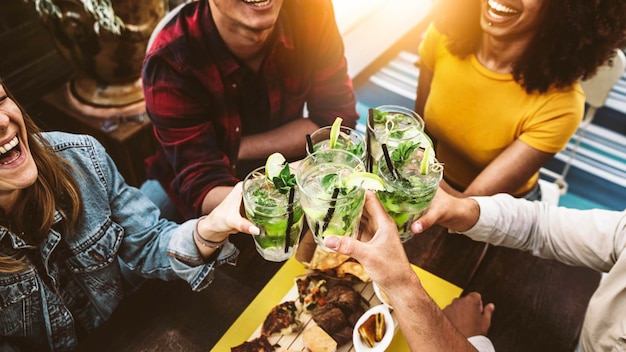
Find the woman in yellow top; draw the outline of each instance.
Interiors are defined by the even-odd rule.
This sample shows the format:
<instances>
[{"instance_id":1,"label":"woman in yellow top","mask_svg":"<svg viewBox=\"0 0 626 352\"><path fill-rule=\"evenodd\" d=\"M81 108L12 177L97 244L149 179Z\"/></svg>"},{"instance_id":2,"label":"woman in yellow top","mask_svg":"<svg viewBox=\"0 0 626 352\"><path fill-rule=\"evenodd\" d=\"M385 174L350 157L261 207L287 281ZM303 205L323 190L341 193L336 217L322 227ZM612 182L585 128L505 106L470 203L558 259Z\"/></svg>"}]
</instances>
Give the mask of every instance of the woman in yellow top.
<instances>
[{"instance_id":1,"label":"woman in yellow top","mask_svg":"<svg viewBox=\"0 0 626 352\"><path fill-rule=\"evenodd\" d=\"M571 1L565 0L439 0L434 19L419 47L420 71L415 109L425 119L427 132L435 139L438 159L446 164L443 189L458 196L487 195L503 192L530 199L539 199L538 171L554 154L563 149L581 121L584 110L584 94L577 80L592 76L598 67L609 59L614 49L625 47L626 4L624 0Z\"/></svg>"}]
</instances>

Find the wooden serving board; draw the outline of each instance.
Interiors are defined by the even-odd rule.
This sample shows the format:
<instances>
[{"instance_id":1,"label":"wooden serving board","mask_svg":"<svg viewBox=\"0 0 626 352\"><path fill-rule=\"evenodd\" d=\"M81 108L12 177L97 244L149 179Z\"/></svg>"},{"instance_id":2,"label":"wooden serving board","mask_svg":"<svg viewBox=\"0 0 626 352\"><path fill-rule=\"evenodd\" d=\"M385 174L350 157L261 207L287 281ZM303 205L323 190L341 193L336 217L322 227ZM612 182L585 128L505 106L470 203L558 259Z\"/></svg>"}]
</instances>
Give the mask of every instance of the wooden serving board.
<instances>
[{"instance_id":1,"label":"wooden serving board","mask_svg":"<svg viewBox=\"0 0 626 352\"><path fill-rule=\"evenodd\" d=\"M250 304L211 350L218 352L230 351L230 348L241 344L246 341L258 336L261 326L267 315L273 307L286 300L297 298L297 290L294 283L295 277L307 274L307 269L293 256L283 266ZM439 307L445 307L455 298L460 296L462 289L413 265L414 270L422 282L423 286ZM275 335L270 338L270 342L279 343L281 347L299 351L305 349L301 344L301 340L297 334L290 334L291 342L279 340L284 336ZM353 286L365 298L369 300L371 305L381 304L374 293L371 283L365 284L361 283ZM408 351L408 346L399 329L389 348L390 351ZM343 346L349 349L339 351L350 351L352 344L350 343ZM302 322L310 324L315 322L305 320L306 316L301 318ZM359 289L358 285L363 285ZM289 347L290 343L294 347Z\"/></svg>"},{"instance_id":2,"label":"wooden serving board","mask_svg":"<svg viewBox=\"0 0 626 352\"><path fill-rule=\"evenodd\" d=\"M268 337L269 343L281 345L276 351L306 351L306 348L302 341L301 334L307 329L317 325L309 312L300 312L298 319L302 322L303 326L301 332L282 335L280 334L273 334ZM353 289L361 294L361 296L369 302L369 306L366 310L382 303L375 294L371 283L361 283L352 284ZM293 287L283 298L279 303L298 299L298 295L297 288L294 281ZM356 350L353 347L352 340L350 342L338 347L337 352L352 352ZM251 340L260 336L261 327L260 325L247 340ZM394 327L398 328L397 320L392 310L392 316L394 319Z\"/></svg>"}]
</instances>

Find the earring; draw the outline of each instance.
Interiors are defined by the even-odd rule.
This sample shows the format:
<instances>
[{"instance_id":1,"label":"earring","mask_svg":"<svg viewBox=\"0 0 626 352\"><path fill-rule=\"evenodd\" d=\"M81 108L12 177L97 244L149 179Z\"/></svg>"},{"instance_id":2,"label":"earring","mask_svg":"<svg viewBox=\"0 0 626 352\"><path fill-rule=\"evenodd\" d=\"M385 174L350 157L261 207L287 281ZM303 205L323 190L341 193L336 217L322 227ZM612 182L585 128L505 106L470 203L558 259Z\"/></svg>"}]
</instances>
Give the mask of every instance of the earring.
<instances>
[{"instance_id":1,"label":"earring","mask_svg":"<svg viewBox=\"0 0 626 352\"><path fill-rule=\"evenodd\" d=\"M493 25L492 22L488 22L488 26L492 27L491 26Z\"/></svg>"}]
</instances>

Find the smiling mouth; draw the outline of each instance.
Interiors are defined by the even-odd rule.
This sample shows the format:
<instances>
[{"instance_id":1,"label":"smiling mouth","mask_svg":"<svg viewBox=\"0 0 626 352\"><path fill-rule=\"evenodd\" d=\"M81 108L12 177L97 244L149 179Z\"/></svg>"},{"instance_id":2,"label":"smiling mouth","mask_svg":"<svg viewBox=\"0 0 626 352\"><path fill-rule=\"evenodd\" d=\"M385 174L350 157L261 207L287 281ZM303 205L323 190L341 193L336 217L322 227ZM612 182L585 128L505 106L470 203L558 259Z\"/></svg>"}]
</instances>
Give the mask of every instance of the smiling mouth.
<instances>
[{"instance_id":1,"label":"smiling mouth","mask_svg":"<svg viewBox=\"0 0 626 352\"><path fill-rule=\"evenodd\" d=\"M16 135L14 138L2 146L0 146L0 165L5 165L10 163L16 160L20 157L21 153L19 146L19 141Z\"/></svg>"},{"instance_id":2,"label":"smiling mouth","mask_svg":"<svg viewBox=\"0 0 626 352\"><path fill-rule=\"evenodd\" d=\"M260 7L264 6L270 3L273 0L242 0L244 3Z\"/></svg>"},{"instance_id":3,"label":"smiling mouth","mask_svg":"<svg viewBox=\"0 0 626 352\"><path fill-rule=\"evenodd\" d=\"M487 1L489 14L495 18L501 18L510 17L518 14L519 11L504 5L494 0Z\"/></svg>"}]
</instances>

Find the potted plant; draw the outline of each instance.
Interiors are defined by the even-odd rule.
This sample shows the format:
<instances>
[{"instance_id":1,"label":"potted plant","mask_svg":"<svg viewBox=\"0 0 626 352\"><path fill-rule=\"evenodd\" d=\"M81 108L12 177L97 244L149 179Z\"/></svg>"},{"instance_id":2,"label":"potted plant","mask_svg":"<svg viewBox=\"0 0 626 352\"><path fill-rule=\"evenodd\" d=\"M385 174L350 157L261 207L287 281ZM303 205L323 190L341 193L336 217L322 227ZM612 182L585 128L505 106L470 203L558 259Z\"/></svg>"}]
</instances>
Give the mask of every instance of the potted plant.
<instances>
[{"instance_id":1,"label":"potted plant","mask_svg":"<svg viewBox=\"0 0 626 352\"><path fill-rule=\"evenodd\" d=\"M42 19L44 24L50 32L58 50L73 66L75 73L68 85L71 97L79 109L82 104L92 107L123 107L144 102L140 76L147 43L153 30L168 9L167 0L26 0L34 3L34 7Z\"/></svg>"},{"instance_id":2,"label":"potted plant","mask_svg":"<svg viewBox=\"0 0 626 352\"><path fill-rule=\"evenodd\" d=\"M85 10L94 17L94 32L99 33L101 28L115 34L120 35L124 24L121 18L116 15L110 0L81 0ZM53 0L34 0L35 8L40 15L45 16L53 16L59 19L61 19L63 15L61 9L57 6Z\"/></svg>"}]
</instances>

